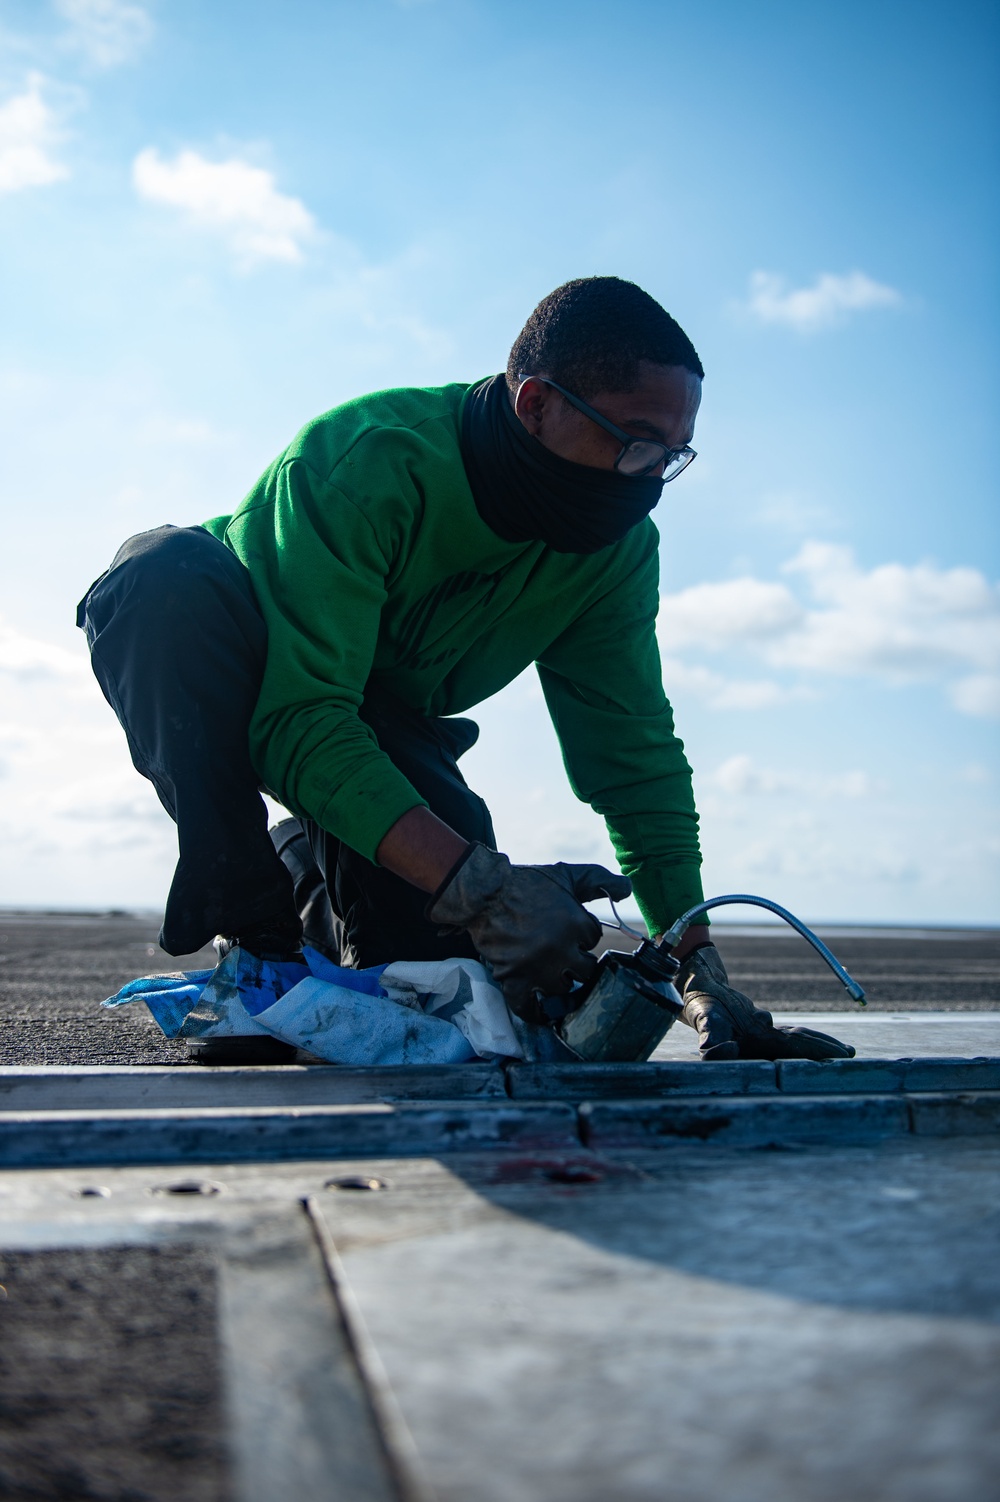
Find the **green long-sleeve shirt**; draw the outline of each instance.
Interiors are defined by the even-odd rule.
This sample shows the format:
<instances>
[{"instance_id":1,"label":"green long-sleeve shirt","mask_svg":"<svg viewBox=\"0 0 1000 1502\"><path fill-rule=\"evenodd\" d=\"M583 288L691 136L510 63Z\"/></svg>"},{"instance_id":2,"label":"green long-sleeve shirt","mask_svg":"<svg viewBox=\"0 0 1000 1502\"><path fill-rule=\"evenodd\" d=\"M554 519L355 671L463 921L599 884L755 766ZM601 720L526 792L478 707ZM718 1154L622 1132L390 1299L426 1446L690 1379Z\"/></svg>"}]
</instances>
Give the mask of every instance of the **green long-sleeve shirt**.
<instances>
[{"instance_id":1,"label":"green long-sleeve shirt","mask_svg":"<svg viewBox=\"0 0 1000 1502\"><path fill-rule=\"evenodd\" d=\"M663 689L654 625L658 599L657 532L650 519L596 555L558 554L540 542L506 543L479 518L458 447L466 384L387 391L349 401L305 426L233 514L205 523L247 565L268 627L268 660L251 730L251 755L265 785L291 810L314 820L370 859L395 820L424 801L383 752L358 714L368 680L384 686L417 711L436 716L460 713L498 691L535 662L574 793L602 815L647 924L660 930L701 897L698 839L690 773Z\"/></svg>"}]
</instances>

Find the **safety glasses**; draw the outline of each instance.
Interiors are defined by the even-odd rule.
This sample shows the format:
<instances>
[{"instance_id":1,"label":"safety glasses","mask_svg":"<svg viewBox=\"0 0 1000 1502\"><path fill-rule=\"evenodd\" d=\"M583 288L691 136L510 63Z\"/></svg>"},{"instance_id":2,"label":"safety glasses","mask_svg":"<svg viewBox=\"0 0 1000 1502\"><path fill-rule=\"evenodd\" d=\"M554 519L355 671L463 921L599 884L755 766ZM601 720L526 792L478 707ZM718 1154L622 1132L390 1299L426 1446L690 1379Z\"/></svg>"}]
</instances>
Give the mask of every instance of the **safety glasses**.
<instances>
[{"instance_id":1,"label":"safety glasses","mask_svg":"<svg viewBox=\"0 0 1000 1502\"><path fill-rule=\"evenodd\" d=\"M696 451L687 445L675 449L654 440L639 439L620 428L585 402L549 378L538 376L533 378L541 380L559 392L571 405L620 441L623 445L614 463L615 471L631 477L643 477L651 475L662 467L662 479L665 484L678 476L696 457ZM531 378L523 375L520 380Z\"/></svg>"}]
</instances>

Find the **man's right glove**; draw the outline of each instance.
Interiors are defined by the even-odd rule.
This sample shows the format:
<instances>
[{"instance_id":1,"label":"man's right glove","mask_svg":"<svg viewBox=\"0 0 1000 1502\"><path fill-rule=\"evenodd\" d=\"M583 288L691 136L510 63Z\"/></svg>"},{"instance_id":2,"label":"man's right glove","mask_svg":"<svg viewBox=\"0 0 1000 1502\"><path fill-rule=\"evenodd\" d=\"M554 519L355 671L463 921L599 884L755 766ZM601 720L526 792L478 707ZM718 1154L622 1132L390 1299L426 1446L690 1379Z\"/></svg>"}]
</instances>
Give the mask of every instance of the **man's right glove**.
<instances>
[{"instance_id":1,"label":"man's right glove","mask_svg":"<svg viewBox=\"0 0 1000 1502\"><path fill-rule=\"evenodd\" d=\"M632 893L629 879L594 864L512 865L507 857L476 842L431 899L425 911L429 921L467 930L483 960L488 962L511 1010L532 1023L546 1020L535 998L536 991L548 996L566 994L575 981L585 982L592 978L597 962L589 951L601 940L601 923L580 904L606 895L620 901Z\"/></svg>"},{"instance_id":2,"label":"man's right glove","mask_svg":"<svg viewBox=\"0 0 1000 1502\"><path fill-rule=\"evenodd\" d=\"M683 962L675 983L685 1004L681 1019L699 1033L701 1057L705 1060L748 1059L768 1060L797 1058L817 1061L854 1057L855 1049L824 1033L801 1027L775 1027L770 1012L757 1008L750 999L730 986L722 958L714 944L708 943L693 950Z\"/></svg>"}]
</instances>

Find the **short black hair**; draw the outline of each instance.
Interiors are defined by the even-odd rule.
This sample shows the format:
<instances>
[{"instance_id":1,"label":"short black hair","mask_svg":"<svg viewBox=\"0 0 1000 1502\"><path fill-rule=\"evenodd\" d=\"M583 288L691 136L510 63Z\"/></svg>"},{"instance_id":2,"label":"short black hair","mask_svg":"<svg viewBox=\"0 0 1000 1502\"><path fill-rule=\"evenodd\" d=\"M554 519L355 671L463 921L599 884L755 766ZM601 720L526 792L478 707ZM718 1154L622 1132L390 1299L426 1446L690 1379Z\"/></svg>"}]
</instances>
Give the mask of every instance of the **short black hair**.
<instances>
[{"instance_id":1,"label":"short black hair","mask_svg":"<svg viewBox=\"0 0 1000 1502\"><path fill-rule=\"evenodd\" d=\"M699 357L687 335L665 309L636 284L614 276L596 276L568 281L545 297L533 311L511 349L505 378L512 397L524 375L545 374L586 400L600 391L631 391L637 386L639 361L682 366L700 378L705 374Z\"/></svg>"}]
</instances>

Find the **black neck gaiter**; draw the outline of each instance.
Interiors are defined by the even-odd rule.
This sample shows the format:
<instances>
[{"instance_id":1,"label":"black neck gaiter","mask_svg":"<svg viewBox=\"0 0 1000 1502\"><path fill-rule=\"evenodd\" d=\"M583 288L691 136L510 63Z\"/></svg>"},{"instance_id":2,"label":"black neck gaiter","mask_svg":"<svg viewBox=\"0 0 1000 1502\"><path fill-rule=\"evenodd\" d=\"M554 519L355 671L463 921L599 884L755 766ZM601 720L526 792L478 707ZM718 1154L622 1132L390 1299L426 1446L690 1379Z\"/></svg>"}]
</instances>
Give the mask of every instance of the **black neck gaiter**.
<instances>
[{"instance_id":1,"label":"black neck gaiter","mask_svg":"<svg viewBox=\"0 0 1000 1502\"><path fill-rule=\"evenodd\" d=\"M525 429L510 404L504 375L497 375L467 393L462 414L461 453L477 510L491 530L508 542L540 541L560 553L592 554L618 541L647 516L660 498L663 482L659 477L633 477L569 461L551 452Z\"/></svg>"}]
</instances>

